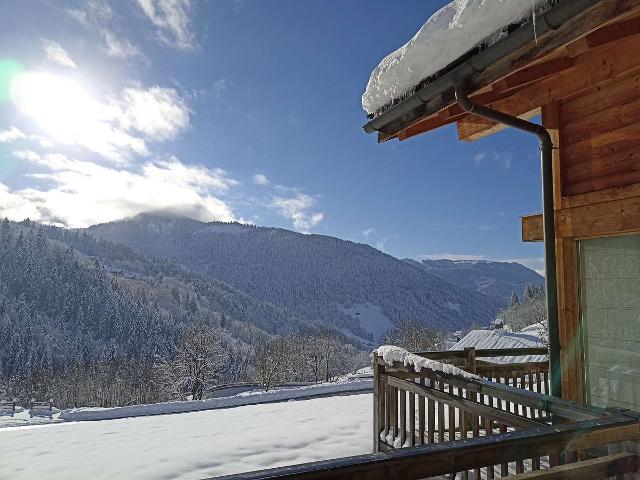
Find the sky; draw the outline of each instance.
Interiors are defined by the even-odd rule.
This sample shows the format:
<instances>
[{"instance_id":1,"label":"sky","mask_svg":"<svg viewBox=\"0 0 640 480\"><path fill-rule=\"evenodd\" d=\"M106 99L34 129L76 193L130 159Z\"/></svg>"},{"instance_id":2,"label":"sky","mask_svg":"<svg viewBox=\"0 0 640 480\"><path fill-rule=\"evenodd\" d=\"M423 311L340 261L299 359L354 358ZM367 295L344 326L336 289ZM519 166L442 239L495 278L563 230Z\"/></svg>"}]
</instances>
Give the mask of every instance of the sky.
<instances>
[{"instance_id":1,"label":"sky","mask_svg":"<svg viewBox=\"0 0 640 480\"><path fill-rule=\"evenodd\" d=\"M238 221L334 236L367 244L400 258L463 258L516 261L542 271L542 244L524 244L520 238L520 216L541 211L539 154L535 138L509 130L472 143L458 142L454 124L403 142L379 143L361 130L366 118L360 101L371 72L384 56L408 41L445 0L414 1L352 0L95 0L68 2L53 0L3 0L0 15L5 21L0 36L0 215L14 220L29 219L69 227L81 227L132 216L145 211L168 210L202 220Z\"/></svg>"}]
</instances>

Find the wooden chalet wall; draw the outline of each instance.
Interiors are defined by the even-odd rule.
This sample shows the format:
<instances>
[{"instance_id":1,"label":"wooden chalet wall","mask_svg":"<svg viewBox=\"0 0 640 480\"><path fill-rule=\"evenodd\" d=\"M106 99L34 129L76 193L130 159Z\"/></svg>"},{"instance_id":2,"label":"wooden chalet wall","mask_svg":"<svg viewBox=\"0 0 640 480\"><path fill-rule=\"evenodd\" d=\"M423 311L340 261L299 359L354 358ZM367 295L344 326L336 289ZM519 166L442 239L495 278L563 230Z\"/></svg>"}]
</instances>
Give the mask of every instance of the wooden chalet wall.
<instances>
[{"instance_id":1,"label":"wooden chalet wall","mask_svg":"<svg viewBox=\"0 0 640 480\"><path fill-rule=\"evenodd\" d=\"M581 325L578 280L578 240L640 232L640 54L640 35L636 34L592 49L587 49L576 58L576 66L584 61L585 69L570 69L567 73L547 80L549 91L545 98L550 101L542 107L542 122L551 132L557 149L554 153L557 270L559 289L560 333L563 397L581 402L584 398ZM542 217L537 215L523 218L523 241L542 241Z\"/></svg>"},{"instance_id":2,"label":"wooden chalet wall","mask_svg":"<svg viewBox=\"0 0 640 480\"><path fill-rule=\"evenodd\" d=\"M536 47L529 46L513 53L507 64L513 67L498 79L480 86L471 96L472 101L524 119L541 115L543 124L551 133L554 144L554 196L563 397L580 402L584 401L581 320L578 285L578 240L640 232L640 0L602 0L598 5L571 20L556 32L550 32L539 39L540 55L532 54ZM404 140L455 121L459 139L469 141L485 137L507 127L466 113L453 103L439 111L398 132L397 139ZM530 215L522 219L523 241L543 241L542 215ZM576 38L571 31L583 32Z\"/></svg>"}]
</instances>

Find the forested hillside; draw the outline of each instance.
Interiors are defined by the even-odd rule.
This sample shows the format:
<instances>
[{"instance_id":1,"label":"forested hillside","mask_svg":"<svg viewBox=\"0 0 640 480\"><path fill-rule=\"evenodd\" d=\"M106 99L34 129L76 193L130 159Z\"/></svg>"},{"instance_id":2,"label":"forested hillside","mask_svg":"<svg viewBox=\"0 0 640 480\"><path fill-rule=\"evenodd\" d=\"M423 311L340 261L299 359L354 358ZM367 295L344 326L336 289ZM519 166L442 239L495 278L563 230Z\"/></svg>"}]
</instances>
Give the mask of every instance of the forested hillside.
<instances>
[{"instance_id":1,"label":"forested hillside","mask_svg":"<svg viewBox=\"0 0 640 480\"><path fill-rule=\"evenodd\" d=\"M0 225L0 384L0 396L43 399L53 397L57 405L114 405L165 400L190 392L201 396L205 388L215 384L255 378L255 350L270 343L273 335L300 335L329 339L331 350L327 347L323 354L331 357L332 374L352 368L354 364L342 361L340 355L358 358L359 348L344 343L339 336L322 330L279 307L255 299L221 282L208 279L168 261L150 260L121 245L94 238L84 233L43 226L27 221L17 224L5 220ZM319 372L297 370L297 375L304 380L311 378ZM201 339L206 339L206 348L198 350ZM195 364L199 369L195 376L192 371ZM281 374L278 380L288 380Z\"/></svg>"},{"instance_id":2,"label":"forested hillside","mask_svg":"<svg viewBox=\"0 0 640 480\"><path fill-rule=\"evenodd\" d=\"M160 258L169 258L186 267L200 272L208 277L221 280L256 298L293 311L309 321L319 321L359 336L370 336L363 319L345 313L343 308L356 304L375 304L393 322L410 319L444 330L468 328L472 323L485 324L493 319L499 307L499 301L457 286L368 246L321 235L306 235L286 230L216 222L204 223L189 219L158 214L144 214L131 219L93 226L87 231L101 238L127 245L137 252Z\"/></svg>"}]
</instances>

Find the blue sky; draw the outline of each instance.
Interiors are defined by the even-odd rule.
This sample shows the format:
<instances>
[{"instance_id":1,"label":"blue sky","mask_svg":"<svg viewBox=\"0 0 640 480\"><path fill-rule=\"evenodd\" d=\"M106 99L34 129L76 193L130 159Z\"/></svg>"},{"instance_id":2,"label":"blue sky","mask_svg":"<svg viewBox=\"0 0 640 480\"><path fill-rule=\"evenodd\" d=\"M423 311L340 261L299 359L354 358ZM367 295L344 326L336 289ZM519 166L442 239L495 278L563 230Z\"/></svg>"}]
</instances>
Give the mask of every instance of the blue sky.
<instances>
[{"instance_id":1,"label":"blue sky","mask_svg":"<svg viewBox=\"0 0 640 480\"><path fill-rule=\"evenodd\" d=\"M81 226L128 216L147 210L170 209L201 219L239 220L335 236L369 244L398 257L436 256L518 260L537 269L542 268L542 246L520 242L519 215L541 211L538 150L534 139L512 130L472 143L458 142L454 125L407 141L376 144L376 138L361 131L366 119L360 100L370 73L382 58L406 42L444 1L387 1L183 0L96 0L66 3L50 0L4 1L0 7L2 18L9 19L0 35L0 214L14 219L29 218L69 226Z\"/></svg>"}]
</instances>

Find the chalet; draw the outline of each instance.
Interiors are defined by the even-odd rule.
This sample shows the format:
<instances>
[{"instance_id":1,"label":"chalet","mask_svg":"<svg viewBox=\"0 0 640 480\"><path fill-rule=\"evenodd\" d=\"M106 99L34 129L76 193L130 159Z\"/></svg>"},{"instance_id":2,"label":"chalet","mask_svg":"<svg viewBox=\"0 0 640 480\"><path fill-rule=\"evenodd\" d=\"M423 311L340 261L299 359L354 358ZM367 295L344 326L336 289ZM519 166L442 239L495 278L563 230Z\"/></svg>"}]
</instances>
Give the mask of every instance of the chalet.
<instances>
[{"instance_id":1,"label":"chalet","mask_svg":"<svg viewBox=\"0 0 640 480\"><path fill-rule=\"evenodd\" d=\"M640 0L497 0L480 2L454 2L432 18L406 46L387 57L373 73L363 100L370 115L364 131L377 134L379 142L404 141L454 122L461 141L472 141L511 127L539 139L542 176L542 213L522 217L522 240L545 242L549 348L531 347L517 350L498 348L409 353L395 347L380 347L374 357L373 454L243 474L241 478L351 479L490 478L638 478L640 421L640 359ZM549 362L496 364L486 360L498 356L548 354ZM455 32L448 37L447 26L455 23Z\"/></svg>"}]
</instances>

